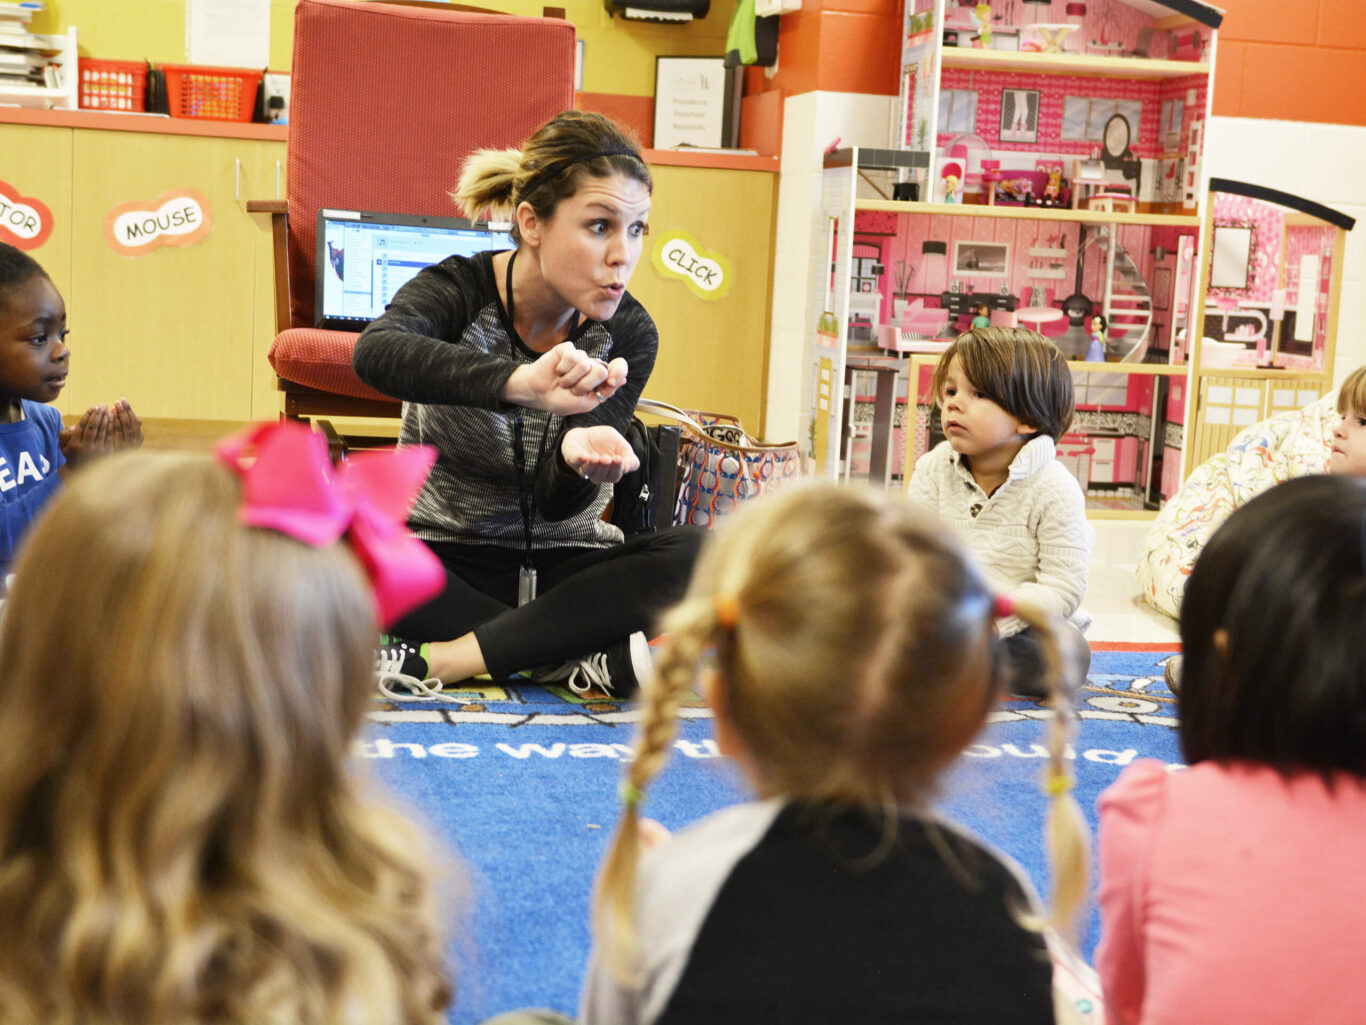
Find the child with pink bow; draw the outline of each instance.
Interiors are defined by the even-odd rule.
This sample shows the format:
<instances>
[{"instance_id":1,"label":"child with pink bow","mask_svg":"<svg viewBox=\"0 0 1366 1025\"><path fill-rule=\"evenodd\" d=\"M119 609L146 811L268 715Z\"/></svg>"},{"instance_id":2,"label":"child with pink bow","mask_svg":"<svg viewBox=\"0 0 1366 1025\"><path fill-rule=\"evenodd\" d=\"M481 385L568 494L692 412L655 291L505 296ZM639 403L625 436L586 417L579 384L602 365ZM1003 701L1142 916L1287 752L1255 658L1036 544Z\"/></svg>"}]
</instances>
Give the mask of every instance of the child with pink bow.
<instances>
[{"instance_id":1,"label":"child with pink bow","mask_svg":"<svg viewBox=\"0 0 1366 1025\"><path fill-rule=\"evenodd\" d=\"M347 754L371 696L375 632L443 586L441 565L401 524L432 462L428 448L361 455L334 472L321 437L298 425L268 424L219 443L216 456L118 453L83 470L52 502L21 547L0 636L5 683L0 693L0 975L0 1017L7 1021L177 1023L288 1021L308 1025L342 1021L434 1025L445 1021L452 995L421 835L364 786Z\"/></svg>"}]
</instances>

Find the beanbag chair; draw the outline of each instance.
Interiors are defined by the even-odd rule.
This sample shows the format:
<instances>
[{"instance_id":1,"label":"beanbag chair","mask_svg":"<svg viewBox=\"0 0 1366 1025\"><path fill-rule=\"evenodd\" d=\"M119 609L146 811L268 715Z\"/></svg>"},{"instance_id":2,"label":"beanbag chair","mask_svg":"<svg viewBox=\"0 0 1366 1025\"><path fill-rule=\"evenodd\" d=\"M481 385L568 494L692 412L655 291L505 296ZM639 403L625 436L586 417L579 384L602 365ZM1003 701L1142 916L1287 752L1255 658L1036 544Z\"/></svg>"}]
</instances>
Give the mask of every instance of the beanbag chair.
<instances>
[{"instance_id":1,"label":"beanbag chair","mask_svg":"<svg viewBox=\"0 0 1366 1025\"><path fill-rule=\"evenodd\" d=\"M1160 611L1177 618L1187 580L1204 545L1217 528L1236 509L1260 492L1293 477L1326 472L1332 444L1332 433L1341 419L1336 410L1337 397L1335 392L1298 411L1279 414L1251 426L1237 435L1225 451L1201 464L1160 511L1143 542L1136 569L1141 598Z\"/></svg>"}]
</instances>

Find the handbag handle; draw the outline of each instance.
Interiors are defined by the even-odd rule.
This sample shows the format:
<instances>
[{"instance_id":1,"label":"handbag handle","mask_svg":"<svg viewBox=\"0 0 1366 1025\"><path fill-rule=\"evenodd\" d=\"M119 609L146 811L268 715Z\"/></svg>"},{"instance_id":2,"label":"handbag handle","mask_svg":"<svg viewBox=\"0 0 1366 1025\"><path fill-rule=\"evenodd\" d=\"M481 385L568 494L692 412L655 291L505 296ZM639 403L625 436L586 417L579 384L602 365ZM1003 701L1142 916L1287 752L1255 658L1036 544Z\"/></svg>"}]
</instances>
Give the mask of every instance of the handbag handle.
<instances>
[{"instance_id":1,"label":"handbag handle","mask_svg":"<svg viewBox=\"0 0 1366 1025\"><path fill-rule=\"evenodd\" d=\"M642 411L668 419L674 420L700 434L705 436L705 432L702 426L682 409L661 401L640 397L637 401L637 410Z\"/></svg>"},{"instance_id":2,"label":"handbag handle","mask_svg":"<svg viewBox=\"0 0 1366 1025\"><path fill-rule=\"evenodd\" d=\"M642 397L637 400L637 410L676 421L710 444L738 451L759 452L797 450L796 441L776 443L756 442L744 433L745 443L735 444L711 436L704 426L700 424L685 411L668 403Z\"/></svg>"}]
</instances>

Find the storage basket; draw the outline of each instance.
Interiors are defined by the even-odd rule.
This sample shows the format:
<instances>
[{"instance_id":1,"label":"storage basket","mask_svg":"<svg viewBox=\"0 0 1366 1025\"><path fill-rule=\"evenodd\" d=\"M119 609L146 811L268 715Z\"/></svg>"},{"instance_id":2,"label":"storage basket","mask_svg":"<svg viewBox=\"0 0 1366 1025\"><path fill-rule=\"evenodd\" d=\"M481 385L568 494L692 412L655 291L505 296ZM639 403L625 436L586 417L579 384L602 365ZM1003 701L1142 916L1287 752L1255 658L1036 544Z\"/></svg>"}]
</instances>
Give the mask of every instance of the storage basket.
<instances>
[{"instance_id":1,"label":"storage basket","mask_svg":"<svg viewBox=\"0 0 1366 1025\"><path fill-rule=\"evenodd\" d=\"M196 118L226 121L251 121L255 108L256 98L263 72L248 69L166 64L159 67L165 74L169 115L176 118Z\"/></svg>"},{"instance_id":2,"label":"storage basket","mask_svg":"<svg viewBox=\"0 0 1366 1025\"><path fill-rule=\"evenodd\" d=\"M148 66L145 62L88 58L82 57L79 62L78 106L83 109L140 112L145 110L146 83Z\"/></svg>"}]
</instances>

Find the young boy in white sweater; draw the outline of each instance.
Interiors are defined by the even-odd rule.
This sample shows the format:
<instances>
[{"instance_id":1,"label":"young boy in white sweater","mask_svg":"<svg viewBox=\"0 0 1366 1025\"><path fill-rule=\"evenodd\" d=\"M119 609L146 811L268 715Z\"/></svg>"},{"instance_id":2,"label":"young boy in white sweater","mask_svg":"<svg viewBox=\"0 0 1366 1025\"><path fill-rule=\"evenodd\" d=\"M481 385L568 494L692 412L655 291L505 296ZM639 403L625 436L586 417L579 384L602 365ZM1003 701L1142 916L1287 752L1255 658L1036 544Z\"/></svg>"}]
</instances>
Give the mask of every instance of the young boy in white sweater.
<instances>
[{"instance_id":1,"label":"young boy in white sweater","mask_svg":"<svg viewBox=\"0 0 1366 1025\"><path fill-rule=\"evenodd\" d=\"M1066 624L1060 637L1089 666L1089 649L1082 634L1091 619L1081 608L1095 535L1086 519L1084 494L1074 476L1055 461L1055 443L1068 429L1074 413L1073 381L1066 360L1057 347L1035 331L989 326L962 333L941 356L931 385L947 440L916 462L909 488L909 498L931 509L962 536L995 587L1010 597L1025 598L1054 612ZM1032 631L1012 616L1001 623L1013 695L1043 697L1041 652Z\"/></svg>"}]
</instances>

